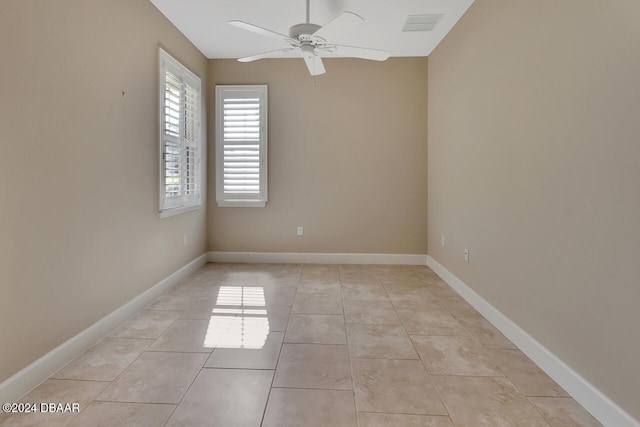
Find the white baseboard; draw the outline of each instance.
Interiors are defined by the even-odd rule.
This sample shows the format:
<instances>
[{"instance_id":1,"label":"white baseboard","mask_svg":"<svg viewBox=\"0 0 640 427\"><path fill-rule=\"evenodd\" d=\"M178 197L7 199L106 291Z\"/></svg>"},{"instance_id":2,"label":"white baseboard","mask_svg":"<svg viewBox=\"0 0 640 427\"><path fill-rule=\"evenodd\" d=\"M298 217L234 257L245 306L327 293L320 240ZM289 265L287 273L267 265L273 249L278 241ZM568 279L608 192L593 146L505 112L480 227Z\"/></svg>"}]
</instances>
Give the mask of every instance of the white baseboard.
<instances>
[{"instance_id":1,"label":"white baseboard","mask_svg":"<svg viewBox=\"0 0 640 427\"><path fill-rule=\"evenodd\" d=\"M207 255L203 254L186 265L165 278L146 291L131 300L78 334L63 343L0 384L0 402L14 402L44 381L62 367L81 354L163 293L200 268L207 262Z\"/></svg>"},{"instance_id":2,"label":"white baseboard","mask_svg":"<svg viewBox=\"0 0 640 427\"><path fill-rule=\"evenodd\" d=\"M518 347L577 401L605 426L626 427L640 427L640 423L598 389L589 382L507 317L490 304L461 280L430 256L427 256L427 265L469 303Z\"/></svg>"},{"instance_id":3,"label":"white baseboard","mask_svg":"<svg viewBox=\"0 0 640 427\"><path fill-rule=\"evenodd\" d=\"M319 264L384 264L407 265L426 265L427 260L427 256L423 254L375 254L353 253L296 253L274 252L208 252L208 262L250 263L296 263Z\"/></svg>"}]
</instances>

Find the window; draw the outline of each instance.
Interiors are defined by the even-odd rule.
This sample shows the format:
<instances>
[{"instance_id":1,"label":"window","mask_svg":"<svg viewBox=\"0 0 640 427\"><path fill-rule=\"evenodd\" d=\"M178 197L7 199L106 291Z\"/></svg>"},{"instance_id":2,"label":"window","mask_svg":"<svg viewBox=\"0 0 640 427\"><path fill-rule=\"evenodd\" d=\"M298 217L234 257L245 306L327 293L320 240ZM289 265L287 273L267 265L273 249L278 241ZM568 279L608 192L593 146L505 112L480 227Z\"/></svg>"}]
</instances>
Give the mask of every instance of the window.
<instances>
[{"instance_id":1,"label":"window","mask_svg":"<svg viewBox=\"0 0 640 427\"><path fill-rule=\"evenodd\" d=\"M201 80L163 50L160 49L160 201L159 210L162 218L194 209L201 204L201 130L200 126L201 116Z\"/></svg>"},{"instance_id":2,"label":"window","mask_svg":"<svg viewBox=\"0 0 640 427\"><path fill-rule=\"evenodd\" d=\"M233 86L219 85L216 88L216 198L218 206L227 207L264 207L267 200L267 85Z\"/></svg>"}]
</instances>

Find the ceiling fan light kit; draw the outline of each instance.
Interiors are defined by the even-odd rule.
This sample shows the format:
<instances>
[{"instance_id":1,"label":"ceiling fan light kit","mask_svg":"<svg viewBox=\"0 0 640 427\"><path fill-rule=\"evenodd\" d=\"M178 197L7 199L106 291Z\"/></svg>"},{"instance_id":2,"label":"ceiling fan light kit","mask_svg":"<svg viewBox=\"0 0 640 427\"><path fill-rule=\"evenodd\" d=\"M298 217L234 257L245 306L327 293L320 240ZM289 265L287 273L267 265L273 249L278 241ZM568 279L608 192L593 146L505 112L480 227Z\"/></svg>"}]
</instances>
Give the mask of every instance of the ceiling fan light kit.
<instances>
[{"instance_id":1,"label":"ceiling fan light kit","mask_svg":"<svg viewBox=\"0 0 640 427\"><path fill-rule=\"evenodd\" d=\"M288 36L245 22L236 20L228 21L230 25L265 36L278 39L287 43L292 47L290 47L237 59L241 62L249 62L265 58L272 58L284 55L303 58L311 75L316 76L326 72L321 58L329 56L340 57L348 57L380 61L386 60L391 54L387 51L358 47L340 45L326 42L364 22L363 18L352 12L343 12L324 26L317 25L309 22L309 0L306 1L306 22L294 25L290 28Z\"/></svg>"}]
</instances>

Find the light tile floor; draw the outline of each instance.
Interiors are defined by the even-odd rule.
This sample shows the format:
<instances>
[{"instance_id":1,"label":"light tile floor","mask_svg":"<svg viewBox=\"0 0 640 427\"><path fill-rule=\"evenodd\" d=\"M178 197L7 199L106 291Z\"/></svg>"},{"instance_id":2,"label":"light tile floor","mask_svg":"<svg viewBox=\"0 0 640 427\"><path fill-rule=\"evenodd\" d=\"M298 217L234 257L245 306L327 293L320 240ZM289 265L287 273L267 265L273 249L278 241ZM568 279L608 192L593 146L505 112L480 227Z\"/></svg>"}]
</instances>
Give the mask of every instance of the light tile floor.
<instances>
[{"instance_id":1,"label":"light tile floor","mask_svg":"<svg viewBox=\"0 0 640 427\"><path fill-rule=\"evenodd\" d=\"M22 402L79 402L80 414L0 414L0 424L4 426L266 426L357 426L361 427L406 426L596 426L601 425L538 367L426 267L401 266L209 264L166 293L23 398Z\"/></svg>"}]
</instances>

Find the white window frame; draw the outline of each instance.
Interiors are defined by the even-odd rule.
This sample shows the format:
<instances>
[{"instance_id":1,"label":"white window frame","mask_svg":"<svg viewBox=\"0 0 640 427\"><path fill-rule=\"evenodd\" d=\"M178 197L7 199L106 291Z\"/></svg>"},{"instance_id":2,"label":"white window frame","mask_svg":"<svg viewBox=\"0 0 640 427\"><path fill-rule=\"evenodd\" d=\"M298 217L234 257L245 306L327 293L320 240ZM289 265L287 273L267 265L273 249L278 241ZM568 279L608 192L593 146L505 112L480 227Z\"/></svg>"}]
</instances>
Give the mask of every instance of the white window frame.
<instances>
[{"instance_id":1,"label":"white window frame","mask_svg":"<svg viewBox=\"0 0 640 427\"><path fill-rule=\"evenodd\" d=\"M159 213L161 218L167 217L195 210L202 206L202 185L203 181L202 154L202 105L203 101L201 79L161 48L159 48ZM198 99L196 105L194 137L192 141L185 138L184 126L186 114L184 109L180 111L180 126L179 137L169 136L165 131L165 102L167 78L168 71L181 81L182 85L180 92L180 103L184 103L184 95L188 86L197 92ZM181 181L180 195L176 197L166 198L166 164L165 160L166 144L170 140L180 145L180 172L183 179L186 175L187 155L188 151L187 146L196 149L192 164L196 172L192 175L195 179L195 194L187 194L185 183Z\"/></svg>"},{"instance_id":2,"label":"white window frame","mask_svg":"<svg viewBox=\"0 0 640 427\"><path fill-rule=\"evenodd\" d=\"M267 85L216 85L215 90L216 102L215 106L216 128L216 199L218 207L265 207L268 197L268 189L267 134L267 122L268 92ZM224 145L223 106L224 100L232 97L258 97L260 101L260 129L259 152L259 192L258 196L235 193L224 193Z\"/></svg>"}]
</instances>

